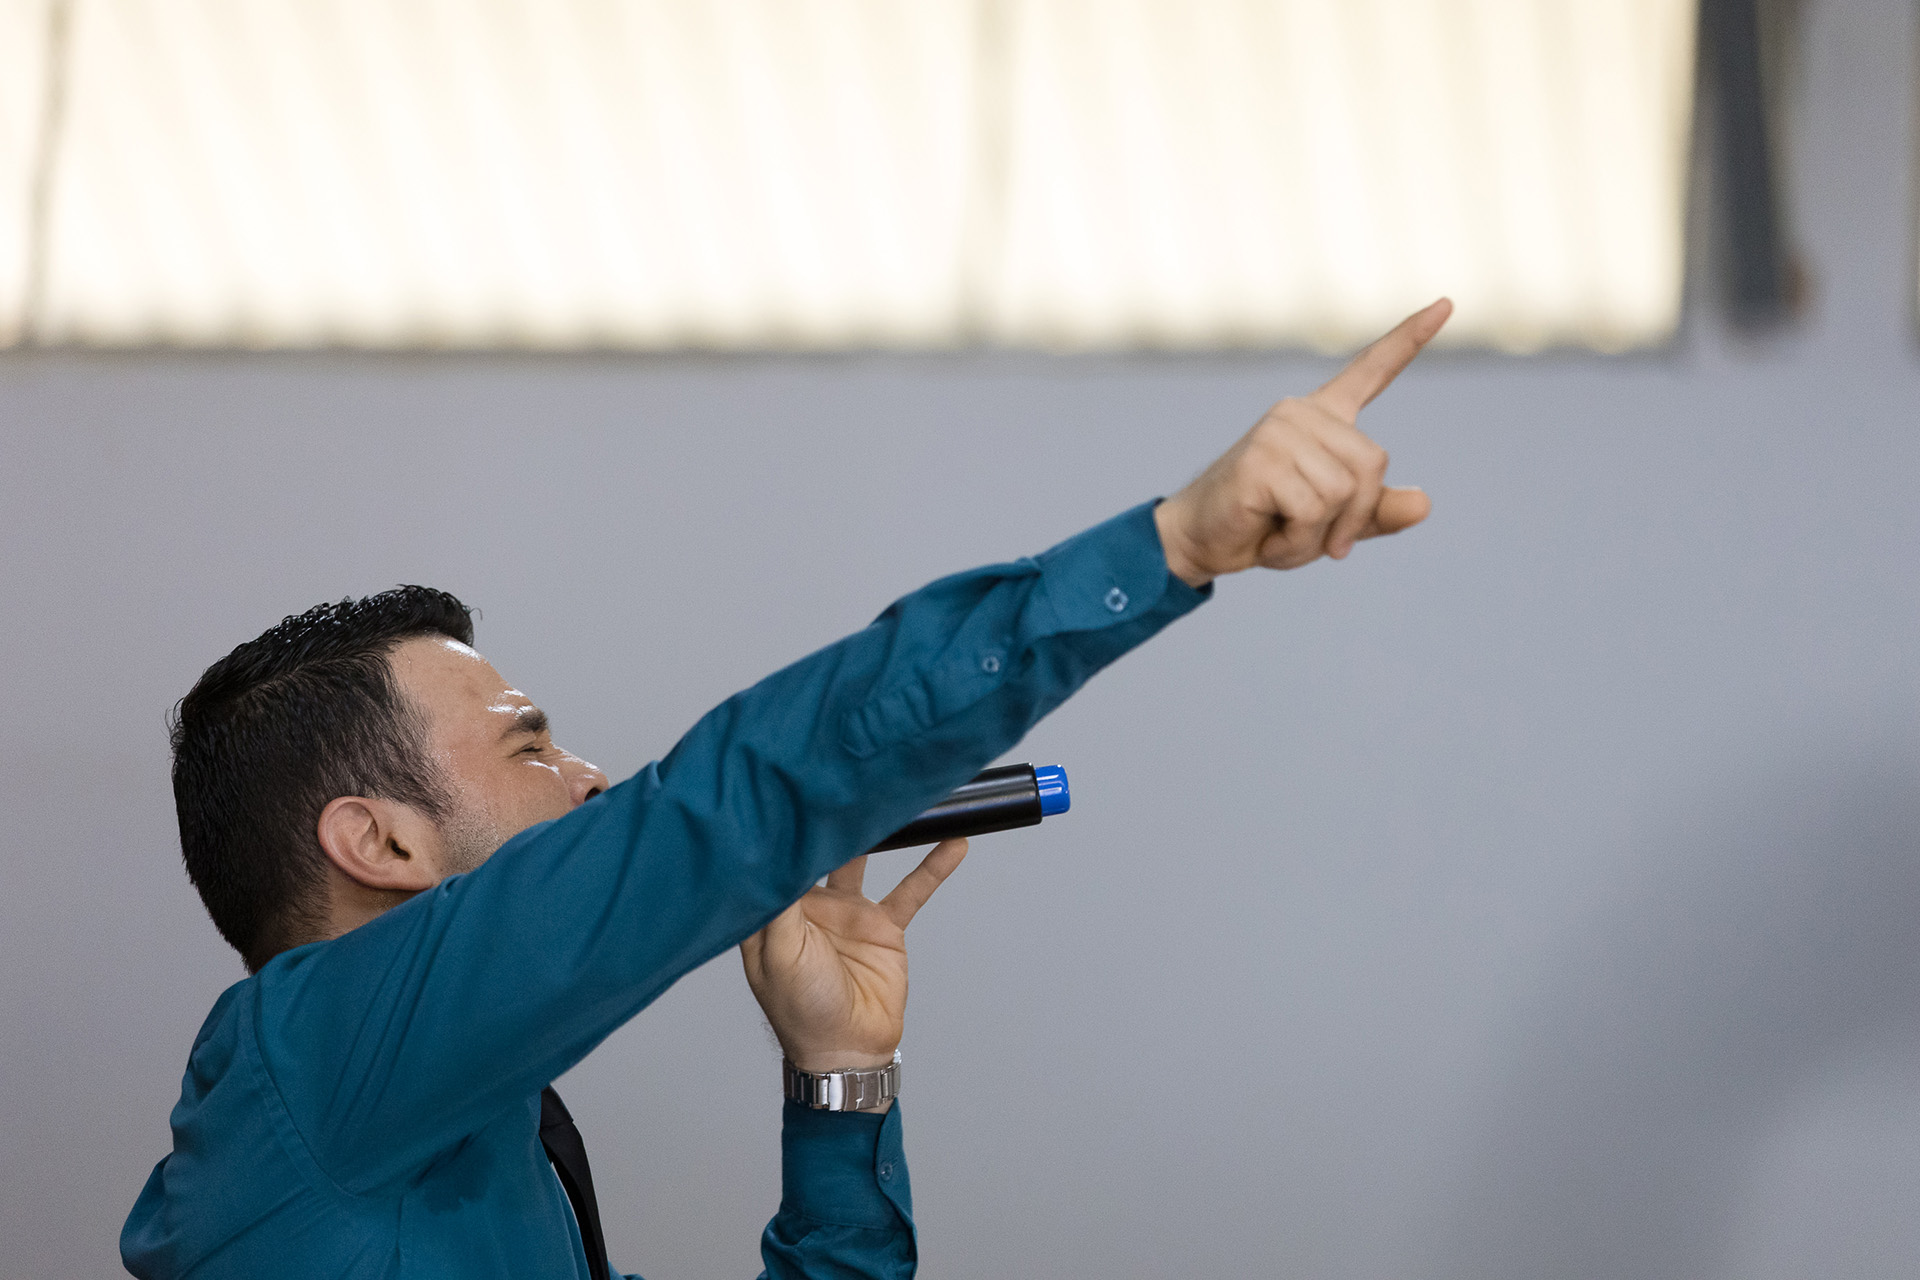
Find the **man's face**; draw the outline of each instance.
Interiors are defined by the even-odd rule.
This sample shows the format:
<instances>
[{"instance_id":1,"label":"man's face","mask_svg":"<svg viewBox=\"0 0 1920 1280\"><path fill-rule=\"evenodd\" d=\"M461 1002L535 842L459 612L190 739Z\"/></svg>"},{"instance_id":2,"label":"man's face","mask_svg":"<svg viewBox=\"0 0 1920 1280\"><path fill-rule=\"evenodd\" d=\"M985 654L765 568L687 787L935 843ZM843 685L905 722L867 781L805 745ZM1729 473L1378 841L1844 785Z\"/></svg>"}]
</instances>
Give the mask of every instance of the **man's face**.
<instances>
[{"instance_id":1,"label":"man's face","mask_svg":"<svg viewBox=\"0 0 1920 1280\"><path fill-rule=\"evenodd\" d=\"M429 852L440 877L474 869L508 839L531 825L561 816L610 785L598 768L553 744L546 715L471 648L444 636L419 636L401 643L389 657L401 692L426 718L431 753L448 789L449 814L440 826L444 846Z\"/></svg>"}]
</instances>

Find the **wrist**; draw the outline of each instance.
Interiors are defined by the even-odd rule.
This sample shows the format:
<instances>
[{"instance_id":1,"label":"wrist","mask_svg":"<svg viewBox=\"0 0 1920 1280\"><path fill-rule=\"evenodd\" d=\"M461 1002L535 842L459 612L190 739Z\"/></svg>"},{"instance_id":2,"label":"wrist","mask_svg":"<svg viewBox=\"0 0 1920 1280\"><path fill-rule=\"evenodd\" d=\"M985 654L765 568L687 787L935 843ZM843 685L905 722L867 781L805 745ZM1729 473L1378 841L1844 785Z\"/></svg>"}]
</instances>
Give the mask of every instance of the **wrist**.
<instances>
[{"instance_id":1,"label":"wrist","mask_svg":"<svg viewBox=\"0 0 1920 1280\"><path fill-rule=\"evenodd\" d=\"M1168 571L1191 587L1202 589L1216 576L1204 568L1194 554L1184 530L1184 508L1180 503L1180 495L1157 504L1153 513Z\"/></svg>"},{"instance_id":2,"label":"wrist","mask_svg":"<svg viewBox=\"0 0 1920 1280\"><path fill-rule=\"evenodd\" d=\"M900 1056L896 1050L882 1065L868 1067L843 1066L825 1070L808 1070L799 1066L789 1057L782 1060L783 1091L788 1101L813 1110L883 1114L890 1109L901 1083Z\"/></svg>"},{"instance_id":3,"label":"wrist","mask_svg":"<svg viewBox=\"0 0 1920 1280\"><path fill-rule=\"evenodd\" d=\"M786 1052L784 1057L798 1069L813 1074L822 1074L838 1071L881 1069L894 1061L895 1050L877 1053L870 1051L829 1051Z\"/></svg>"}]
</instances>

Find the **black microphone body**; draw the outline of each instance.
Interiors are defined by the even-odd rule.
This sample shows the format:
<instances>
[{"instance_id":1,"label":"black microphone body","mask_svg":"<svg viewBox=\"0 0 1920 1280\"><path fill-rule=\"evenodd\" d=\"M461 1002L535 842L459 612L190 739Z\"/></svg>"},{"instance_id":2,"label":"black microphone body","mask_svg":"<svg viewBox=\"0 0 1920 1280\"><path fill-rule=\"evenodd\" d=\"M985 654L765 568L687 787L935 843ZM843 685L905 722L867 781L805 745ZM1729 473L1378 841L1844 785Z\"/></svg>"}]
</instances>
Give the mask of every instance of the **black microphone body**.
<instances>
[{"instance_id":1,"label":"black microphone body","mask_svg":"<svg viewBox=\"0 0 1920 1280\"><path fill-rule=\"evenodd\" d=\"M947 797L877 844L870 853L1040 824L1044 816L1066 811L1068 804L1065 773L1056 767L1016 764L986 770L954 790Z\"/></svg>"}]
</instances>

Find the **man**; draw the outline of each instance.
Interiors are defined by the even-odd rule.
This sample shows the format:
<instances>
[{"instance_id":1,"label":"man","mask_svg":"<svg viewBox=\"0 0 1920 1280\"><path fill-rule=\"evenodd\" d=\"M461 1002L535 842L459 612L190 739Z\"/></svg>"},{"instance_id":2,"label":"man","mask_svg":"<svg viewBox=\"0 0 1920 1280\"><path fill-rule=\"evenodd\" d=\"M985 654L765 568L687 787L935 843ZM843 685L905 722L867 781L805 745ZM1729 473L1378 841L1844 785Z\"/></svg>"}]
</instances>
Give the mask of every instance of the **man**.
<instances>
[{"instance_id":1,"label":"man","mask_svg":"<svg viewBox=\"0 0 1920 1280\"><path fill-rule=\"evenodd\" d=\"M1407 319L1313 395L1281 404L1173 499L1136 508L1035 558L945 578L897 602L869 627L777 673L706 715L665 758L619 785L554 743L545 716L472 649L467 609L445 593L410 587L292 617L211 667L181 704L174 735L175 786L186 865L213 919L252 973L221 996L195 1041L172 1122L174 1150L154 1168L121 1236L127 1268L144 1277L610 1277L580 1139L547 1085L689 970L738 943L750 983L789 1061L781 1206L762 1238L769 1276L910 1276L916 1261L899 1111L890 1094L906 998L905 926L965 854L962 841L939 846L881 902L863 897L861 851L991 761L1101 668L1204 600L1214 577L1256 566L1293 568L1423 520L1425 495L1385 486L1386 455L1355 427L1356 417L1446 321L1445 300ZM845 1086L861 1110L817 1110L816 1078Z\"/></svg>"}]
</instances>

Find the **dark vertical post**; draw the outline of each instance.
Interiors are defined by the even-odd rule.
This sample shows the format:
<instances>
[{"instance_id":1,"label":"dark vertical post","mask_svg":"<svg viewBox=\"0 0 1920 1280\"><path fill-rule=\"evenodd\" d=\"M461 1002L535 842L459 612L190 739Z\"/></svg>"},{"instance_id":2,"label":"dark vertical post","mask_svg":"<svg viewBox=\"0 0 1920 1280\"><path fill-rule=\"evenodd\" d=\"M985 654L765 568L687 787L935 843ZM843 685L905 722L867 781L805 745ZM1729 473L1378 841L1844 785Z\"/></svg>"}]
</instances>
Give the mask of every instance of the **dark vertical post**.
<instances>
[{"instance_id":1,"label":"dark vertical post","mask_svg":"<svg viewBox=\"0 0 1920 1280\"><path fill-rule=\"evenodd\" d=\"M1701 0L1699 19L1700 66L1711 101L1715 134L1720 221L1724 228L1725 284L1730 317L1740 329L1762 329L1786 320L1792 304L1790 270L1780 217L1777 165L1764 82L1759 0Z\"/></svg>"}]
</instances>

